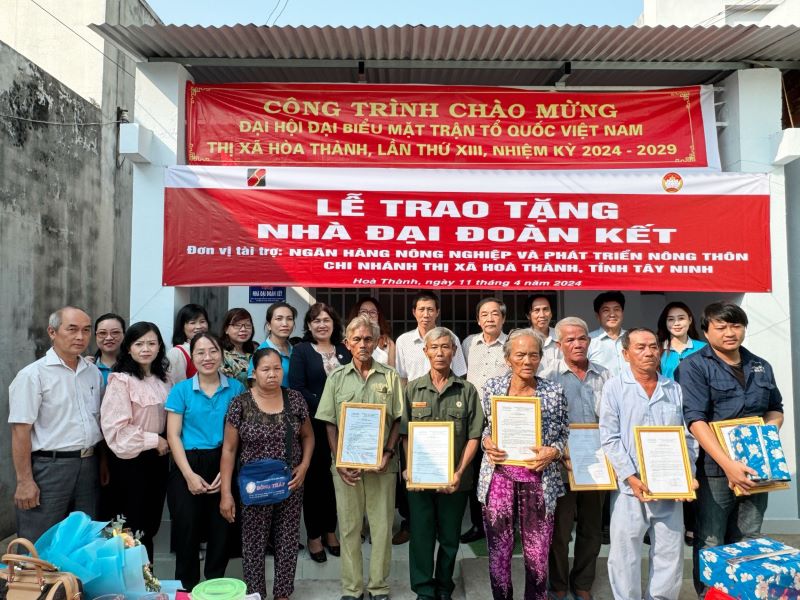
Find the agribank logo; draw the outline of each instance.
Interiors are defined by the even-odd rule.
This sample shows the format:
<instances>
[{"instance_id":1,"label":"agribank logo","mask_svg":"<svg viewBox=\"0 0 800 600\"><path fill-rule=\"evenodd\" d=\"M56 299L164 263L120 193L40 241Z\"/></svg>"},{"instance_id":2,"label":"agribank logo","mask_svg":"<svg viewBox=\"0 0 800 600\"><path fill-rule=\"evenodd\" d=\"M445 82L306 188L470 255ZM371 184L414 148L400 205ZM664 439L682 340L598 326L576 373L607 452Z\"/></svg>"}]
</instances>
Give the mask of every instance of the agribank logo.
<instances>
[{"instance_id":1,"label":"agribank logo","mask_svg":"<svg viewBox=\"0 0 800 600\"><path fill-rule=\"evenodd\" d=\"M247 187L265 187L265 179L267 171L265 168L247 168Z\"/></svg>"},{"instance_id":2,"label":"agribank logo","mask_svg":"<svg viewBox=\"0 0 800 600\"><path fill-rule=\"evenodd\" d=\"M682 188L683 184L683 180L679 173L671 172L664 175L662 179L662 186L665 192L670 193L676 193Z\"/></svg>"}]
</instances>

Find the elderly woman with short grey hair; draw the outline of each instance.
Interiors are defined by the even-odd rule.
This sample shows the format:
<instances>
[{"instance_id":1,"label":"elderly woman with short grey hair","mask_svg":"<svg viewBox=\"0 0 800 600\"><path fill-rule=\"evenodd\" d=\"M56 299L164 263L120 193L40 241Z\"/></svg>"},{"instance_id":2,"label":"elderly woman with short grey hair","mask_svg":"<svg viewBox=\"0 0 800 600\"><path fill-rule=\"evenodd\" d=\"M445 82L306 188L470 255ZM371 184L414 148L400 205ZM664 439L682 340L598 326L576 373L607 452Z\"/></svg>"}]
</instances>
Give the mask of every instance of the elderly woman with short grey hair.
<instances>
[{"instance_id":1,"label":"elderly woman with short grey hair","mask_svg":"<svg viewBox=\"0 0 800 600\"><path fill-rule=\"evenodd\" d=\"M548 552L552 537L556 499L565 493L558 465L566 446L569 432L568 405L561 386L535 376L541 360L544 338L533 329L520 329L510 333L504 345L504 355L511 369L509 374L489 380L483 388L482 407L489 424L484 430L482 444L485 452L480 471L477 495L483 505L484 523L489 554L490 581L494 600L512 600L511 561L514 545L514 528L515 514L519 519L525 569L525 600L545 600L547 596ZM492 442L491 396L539 397L541 405L541 446L531 447L535 457L525 466L497 465L507 458L507 453Z\"/></svg>"}]
</instances>

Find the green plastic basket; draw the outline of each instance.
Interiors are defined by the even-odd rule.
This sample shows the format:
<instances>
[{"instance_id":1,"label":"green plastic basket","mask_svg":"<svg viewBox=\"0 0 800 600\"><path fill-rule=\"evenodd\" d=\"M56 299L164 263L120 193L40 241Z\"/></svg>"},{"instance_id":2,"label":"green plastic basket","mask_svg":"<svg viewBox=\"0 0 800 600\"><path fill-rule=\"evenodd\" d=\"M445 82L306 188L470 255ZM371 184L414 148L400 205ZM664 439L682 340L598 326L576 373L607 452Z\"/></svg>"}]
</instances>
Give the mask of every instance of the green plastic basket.
<instances>
[{"instance_id":1,"label":"green plastic basket","mask_svg":"<svg viewBox=\"0 0 800 600\"><path fill-rule=\"evenodd\" d=\"M231 578L219 578L202 582L193 588L192 593L192 600L242 600L246 594L246 585L243 581Z\"/></svg>"}]
</instances>

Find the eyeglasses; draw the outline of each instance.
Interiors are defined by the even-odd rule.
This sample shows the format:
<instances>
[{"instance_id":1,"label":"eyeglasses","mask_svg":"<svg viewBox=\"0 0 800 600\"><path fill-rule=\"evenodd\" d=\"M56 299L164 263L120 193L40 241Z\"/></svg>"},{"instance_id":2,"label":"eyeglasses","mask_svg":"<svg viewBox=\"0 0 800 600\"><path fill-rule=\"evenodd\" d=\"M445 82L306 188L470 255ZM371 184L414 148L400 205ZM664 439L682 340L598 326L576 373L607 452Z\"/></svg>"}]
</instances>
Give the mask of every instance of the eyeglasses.
<instances>
[{"instance_id":1,"label":"eyeglasses","mask_svg":"<svg viewBox=\"0 0 800 600\"><path fill-rule=\"evenodd\" d=\"M96 337L100 339L109 338L113 338L111 339L122 337L123 333L117 330L111 331L100 330L96 332Z\"/></svg>"},{"instance_id":2,"label":"eyeglasses","mask_svg":"<svg viewBox=\"0 0 800 600\"><path fill-rule=\"evenodd\" d=\"M229 325L230 328L237 329L241 331L248 331L253 329L253 327L251 323L233 323Z\"/></svg>"},{"instance_id":3,"label":"eyeglasses","mask_svg":"<svg viewBox=\"0 0 800 600\"><path fill-rule=\"evenodd\" d=\"M359 315L364 315L372 317L377 317L378 315L378 311L376 310L369 310L363 309L359 311Z\"/></svg>"}]
</instances>

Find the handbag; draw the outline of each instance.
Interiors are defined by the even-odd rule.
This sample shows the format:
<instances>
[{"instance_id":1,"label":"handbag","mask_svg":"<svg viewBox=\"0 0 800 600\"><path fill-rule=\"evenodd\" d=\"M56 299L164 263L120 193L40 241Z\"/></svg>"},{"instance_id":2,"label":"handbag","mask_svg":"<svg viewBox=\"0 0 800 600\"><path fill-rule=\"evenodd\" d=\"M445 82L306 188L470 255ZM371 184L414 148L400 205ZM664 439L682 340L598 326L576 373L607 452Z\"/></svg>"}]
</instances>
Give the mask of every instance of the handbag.
<instances>
[{"instance_id":1,"label":"handbag","mask_svg":"<svg viewBox=\"0 0 800 600\"><path fill-rule=\"evenodd\" d=\"M83 593L81 581L71 573L59 571L57 567L50 563L41 559L32 543L24 538L16 538L9 543L7 551L0 559L8 568L0 570L0 600L81 600ZM12 553L11 549L15 546L22 546L29 552L30 556Z\"/></svg>"},{"instance_id":2,"label":"handbag","mask_svg":"<svg viewBox=\"0 0 800 600\"><path fill-rule=\"evenodd\" d=\"M283 501L292 495L288 485L292 477L292 441L293 433L288 415L289 401L286 389L282 388L284 407L283 413L285 424L285 453L286 461L274 459L264 459L250 462L240 466L238 478L238 486L242 503L246 505L272 505Z\"/></svg>"}]
</instances>

